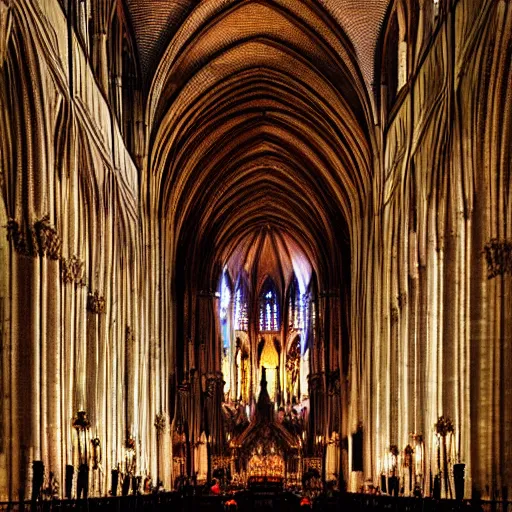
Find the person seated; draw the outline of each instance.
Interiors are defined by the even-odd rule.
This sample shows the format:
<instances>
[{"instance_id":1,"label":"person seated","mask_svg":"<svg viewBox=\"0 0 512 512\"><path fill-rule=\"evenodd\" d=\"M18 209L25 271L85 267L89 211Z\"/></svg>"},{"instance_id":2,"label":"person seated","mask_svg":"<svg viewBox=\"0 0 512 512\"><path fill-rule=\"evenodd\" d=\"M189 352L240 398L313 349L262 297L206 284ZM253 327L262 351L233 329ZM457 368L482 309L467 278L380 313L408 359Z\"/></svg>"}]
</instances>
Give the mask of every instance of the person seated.
<instances>
[{"instance_id":1,"label":"person seated","mask_svg":"<svg viewBox=\"0 0 512 512\"><path fill-rule=\"evenodd\" d=\"M213 485L211 486L210 490L212 495L220 495L221 493L221 489L219 483L217 479L213 479L212 482Z\"/></svg>"},{"instance_id":2,"label":"person seated","mask_svg":"<svg viewBox=\"0 0 512 512\"><path fill-rule=\"evenodd\" d=\"M225 502L225 509L228 511L236 511L237 509L237 502L233 499L231 499Z\"/></svg>"},{"instance_id":3,"label":"person seated","mask_svg":"<svg viewBox=\"0 0 512 512\"><path fill-rule=\"evenodd\" d=\"M301 510L302 509L311 509L312 507L312 503L308 496L304 496L306 497L303 497L300 503Z\"/></svg>"},{"instance_id":4,"label":"person seated","mask_svg":"<svg viewBox=\"0 0 512 512\"><path fill-rule=\"evenodd\" d=\"M151 493L152 489L152 480L150 476L148 475L145 476L143 487L145 495L146 494Z\"/></svg>"}]
</instances>

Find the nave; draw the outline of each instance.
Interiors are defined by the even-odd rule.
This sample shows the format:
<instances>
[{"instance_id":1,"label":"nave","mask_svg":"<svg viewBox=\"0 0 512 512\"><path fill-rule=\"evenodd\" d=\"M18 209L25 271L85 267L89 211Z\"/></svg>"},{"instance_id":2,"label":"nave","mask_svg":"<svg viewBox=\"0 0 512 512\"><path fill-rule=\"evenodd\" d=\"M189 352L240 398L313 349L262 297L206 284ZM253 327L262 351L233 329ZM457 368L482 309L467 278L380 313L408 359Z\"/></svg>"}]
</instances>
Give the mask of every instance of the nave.
<instances>
[{"instance_id":1,"label":"nave","mask_svg":"<svg viewBox=\"0 0 512 512\"><path fill-rule=\"evenodd\" d=\"M0 501L14 503L55 498L55 506L65 507L85 498L92 504L146 502L158 494L173 499L191 487L213 493L252 492L261 484L309 501L329 493L391 497L374 499L385 508L461 498L481 497L492 508L507 503L512 485L512 137L512 2L503 0L28 0L0 0Z\"/></svg>"}]
</instances>

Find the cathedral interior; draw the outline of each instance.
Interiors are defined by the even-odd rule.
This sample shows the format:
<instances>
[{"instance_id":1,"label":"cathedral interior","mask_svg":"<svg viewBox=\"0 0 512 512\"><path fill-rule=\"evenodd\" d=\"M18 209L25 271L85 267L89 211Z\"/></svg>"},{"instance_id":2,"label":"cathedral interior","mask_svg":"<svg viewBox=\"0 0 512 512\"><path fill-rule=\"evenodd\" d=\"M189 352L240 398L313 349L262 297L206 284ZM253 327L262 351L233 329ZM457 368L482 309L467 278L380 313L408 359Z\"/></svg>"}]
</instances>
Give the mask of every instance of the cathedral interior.
<instances>
[{"instance_id":1,"label":"cathedral interior","mask_svg":"<svg viewBox=\"0 0 512 512\"><path fill-rule=\"evenodd\" d=\"M24 501L48 493L54 500L176 490L188 486L222 486L222 492L267 486L310 496L327 491L426 497L508 500L512 479L512 279L512 2L503 0L0 0L0 501Z\"/></svg>"}]
</instances>

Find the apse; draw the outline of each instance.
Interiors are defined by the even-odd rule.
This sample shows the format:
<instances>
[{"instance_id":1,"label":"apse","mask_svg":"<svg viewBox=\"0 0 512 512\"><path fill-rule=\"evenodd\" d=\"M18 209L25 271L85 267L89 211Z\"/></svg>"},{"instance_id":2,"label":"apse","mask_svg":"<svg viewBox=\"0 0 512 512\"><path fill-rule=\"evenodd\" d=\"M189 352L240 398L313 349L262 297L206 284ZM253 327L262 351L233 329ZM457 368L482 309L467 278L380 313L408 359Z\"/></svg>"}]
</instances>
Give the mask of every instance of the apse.
<instances>
[{"instance_id":1,"label":"apse","mask_svg":"<svg viewBox=\"0 0 512 512\"><path fill-rule=\"evenodd\" d=\"M300 461L317 456L326 440L345 437L341 424L343 404L339 384L346 379L349 361L352 276L360 270L351 263L361 249L361 220L371 208L372 152L371 107L364 78L356 66L357 55L343 32L329 24L321 9L305 5L244 1L223 10L207 12L196 9L161 57L148 97L148 123L151 206L159 215L160 262L167 287L163 288L171 331L169 345L177 362L173 385L180 390L171 418L175 452L192 466L200 461L184 447L206 437L217 464L222 466L230 449L228 440L236 438L242 425L256 420L256 407L262 380L275 414L284 414L300 440ZM342 471L342 453L330 454L329 472ZM178 440L186 429L187 442ZM287 477L301 479L295 470ZM236 450L250 449L242 443ZM294 468L304 467L296 461Z\"/></svg>"},{"instance_id":2,"label":"apse","mask_svg":"<svg viewBox=\"0 0 512 512\"><path fill-rule=\"evenodd\" d=\"M248 385L251 380L250 369L247 363L252 349L256 352L252 396L257 394L261 371L265 368L270 398L277 404L298 404L307 400L307 378L309 374L309 345L312 341L309 315L310 311L312 266L304 252L289 234L267 224L242 240L229 257L223 269L220 285L220 306L219 315L223 348L222 361L222 371L225 382L224 391L226 403L249 405Z\"/></svg>"}]
</instances>

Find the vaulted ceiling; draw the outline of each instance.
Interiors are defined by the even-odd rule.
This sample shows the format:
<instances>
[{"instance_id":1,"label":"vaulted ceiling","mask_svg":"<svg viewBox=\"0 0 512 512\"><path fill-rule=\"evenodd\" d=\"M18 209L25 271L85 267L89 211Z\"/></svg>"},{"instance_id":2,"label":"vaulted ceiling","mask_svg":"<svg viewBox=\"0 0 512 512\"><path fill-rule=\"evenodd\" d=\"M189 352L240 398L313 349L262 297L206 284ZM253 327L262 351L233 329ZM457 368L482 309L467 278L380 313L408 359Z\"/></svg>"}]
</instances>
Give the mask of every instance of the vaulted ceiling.
<instances>
[{"instance_id":1,"label":"vaulted ceiling","mask_svg":"<svg viewBox=\"0 0 512 512\"><path fill-rule=\"evenodd\" d=\"M169 43L191 12L198 8L212 10L209 12L219 12L229 6L244 1L222 0L207 1L189 0L127 0L128 7L140 53L142 68L147 75L155 70L162 55ZM331 18L331 22L337 24L346 35L355 49L358 62L367 83L372 84L374 69L374 58L379 32L391 0L367 0L363 2L359 0L318 0L313 1L296 0L299 9L306 9L309 4L317 3L325 9L325 16ZM261 3L276 4L281 2L272 0L261 0ZM199 4L209 5L207 8ZM263 18L261 22L266 23Z\"/></svg>"},{"instance_id":2,"label":"vaulted ceiling","mask_svg":"<svg viewBox=\"0 0 512 512\"><path fill-rule=\"evenodd\" d=\"M354 238L370 192L374 149L372 88L375 50L389 0L373 0L362 3L355 0L204 0L146 1L128 0L128 4L147 85L146 119L153 204L178 242L174 250L179 262L199 279L214 280L214 273L266 226L279 233L278 239L294 241L318 275L329 275L331 280L339 281L350 240Z\"/></svg>"},{"instance_id":3,"label":"vaulted ceiling","mask_svg":"<svg viewBox=\"0 0 512 512\"><path fill-rule=\"evenodd\" d=\"M272 229L268 224L250 233L235 246L233 250L228 249L226 256L222 259L228 261L226 266L233 283L236 283L239 278L243 278L251 291L258 295L267 278L271 278L281 296L285 295L285 291L289 286L295 276L302 294L306 291L311 280L312 270L310 263L311 257L304 253L299 242L295 240L287 233L280 230Z\"/></svg>"}]
</instances>

